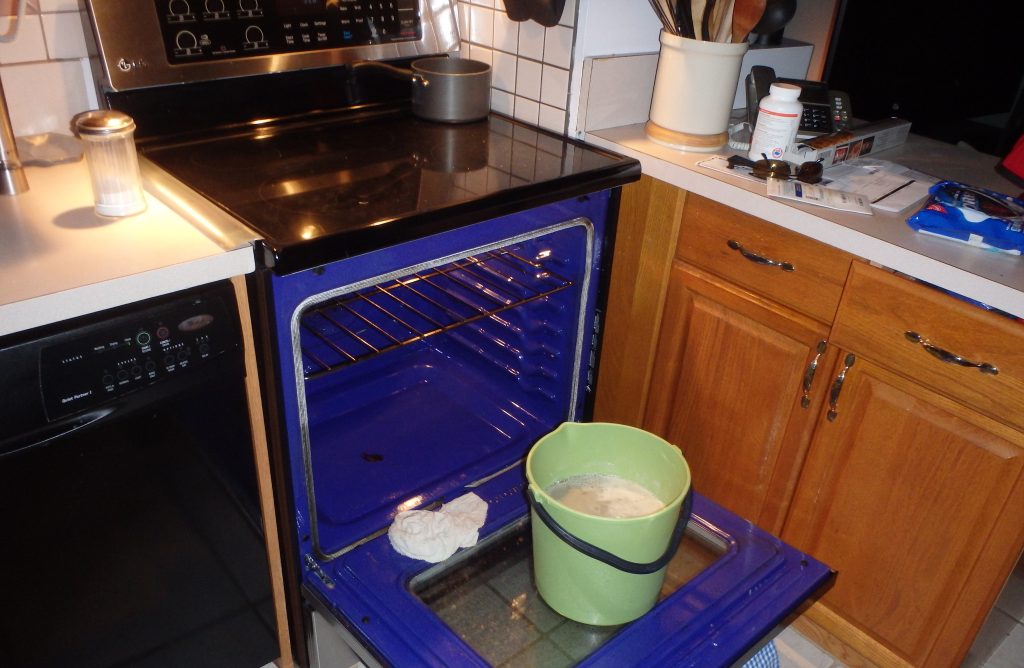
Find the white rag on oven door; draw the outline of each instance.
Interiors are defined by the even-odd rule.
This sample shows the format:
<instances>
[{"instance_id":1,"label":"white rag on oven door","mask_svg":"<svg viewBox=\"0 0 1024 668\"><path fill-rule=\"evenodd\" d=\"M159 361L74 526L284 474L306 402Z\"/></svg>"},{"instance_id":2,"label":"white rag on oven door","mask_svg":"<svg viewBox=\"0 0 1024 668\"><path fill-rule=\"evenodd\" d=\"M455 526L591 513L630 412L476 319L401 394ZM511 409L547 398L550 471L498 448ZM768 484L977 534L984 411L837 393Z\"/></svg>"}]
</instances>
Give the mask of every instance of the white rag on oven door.
<instances>
[{"instance_id":1,"label":"white rag on oven door","mask_svg":"<svg viewBox=\"0 0 1024 668\"><path fill-rule=\"evenodd\" d=\"M445 504L437 511L421 510L408 510L398 514L388 532L389 540L399 554L433 563L443 561L455 553L458 549L475 545L478 539L478 532L485 522L488 508L487 503L474 493L469 493Z\"/></svg>"}]
</instances>

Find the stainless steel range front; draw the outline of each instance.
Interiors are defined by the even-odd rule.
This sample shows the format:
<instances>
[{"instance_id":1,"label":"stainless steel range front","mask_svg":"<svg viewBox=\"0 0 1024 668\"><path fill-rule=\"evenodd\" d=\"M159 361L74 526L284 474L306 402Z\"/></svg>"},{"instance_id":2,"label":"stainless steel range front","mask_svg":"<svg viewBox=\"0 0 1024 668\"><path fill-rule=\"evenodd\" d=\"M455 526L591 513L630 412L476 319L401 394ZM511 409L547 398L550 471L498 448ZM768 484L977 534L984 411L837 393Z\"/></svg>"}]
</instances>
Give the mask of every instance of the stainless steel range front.
<instances>
[{"instance_id":1,"label":"stainless steel range front","mask_svg":"<svg viewBox=\"0 0 1024 668\"><path fill-rule=\"evenodd\" d=\"M343 65L354 61L392 59L451 52L458 49L458 36L452 0L179 0L89 0L88 5L96 46L101 59L103 84L117 90Z\"/></svg>"},{"instance_id":2,"label":"stainless steel range front","mask_svg":"<svg viewBox=\"0 0 1024 668\"><path fill-rule=\"evenodd\" d=\"M126 44L114 4L93 0L90 4L105 69L107 103L135 117L142 161L152 187L250 231L260 268L250 281L262 368L295 659L302 665L324 661L325 638L343 638L366 664L452 666L519 665L729 665L751 651L830 575L827 568L699 496L661 601L647 616L621 627L595 628L570 622L547 608L531 587L523 458L534 442L563 422L588 420L599 367L602 325L621 187L639 178L639 163L496 114L471 123L443 124L420 120L411 114L409 83L346 64L367 58L404 61L427 52L455 54L458 33L450 3L262 0L260 6L206 2L200 11L178 0L132 9L143 28ZM385 535L398 511L435 508L472 490L489 506L479 544L435 565L400 555Z\"/></svg>"}]
</instances>

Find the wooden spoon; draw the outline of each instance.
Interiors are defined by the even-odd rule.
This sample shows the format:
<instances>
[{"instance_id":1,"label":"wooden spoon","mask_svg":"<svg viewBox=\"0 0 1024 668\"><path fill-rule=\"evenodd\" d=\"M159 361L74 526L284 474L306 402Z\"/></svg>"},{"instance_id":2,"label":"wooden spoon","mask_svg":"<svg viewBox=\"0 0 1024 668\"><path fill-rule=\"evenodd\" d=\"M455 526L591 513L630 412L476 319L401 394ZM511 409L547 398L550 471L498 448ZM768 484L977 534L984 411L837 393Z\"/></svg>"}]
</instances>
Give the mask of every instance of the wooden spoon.
<instances>
[{"instance_id":1,"label":"wooden spoon","mask_svg":"<svg viewBox=\"0 0 1024 668\"><path fill-rule=\"evenodd\" d=\"M732 32L732 43L745 42L752 28L760 21L765 9L766 0L735 0L733 11Z\"/></svg>"},{"instance_id":2,"label":"wooden spoon","mask_svg":"<svg viewBox=\"0 0 1024 668\"><path fill-rule=\"evenodd\" d=\"M702 18L704 13L705 3L706 0L677 0L680 2L689 2L691 9L691 15L693 22L695 40L705 40L709 38L702 33Z\"/></svg>"}]
</instances>

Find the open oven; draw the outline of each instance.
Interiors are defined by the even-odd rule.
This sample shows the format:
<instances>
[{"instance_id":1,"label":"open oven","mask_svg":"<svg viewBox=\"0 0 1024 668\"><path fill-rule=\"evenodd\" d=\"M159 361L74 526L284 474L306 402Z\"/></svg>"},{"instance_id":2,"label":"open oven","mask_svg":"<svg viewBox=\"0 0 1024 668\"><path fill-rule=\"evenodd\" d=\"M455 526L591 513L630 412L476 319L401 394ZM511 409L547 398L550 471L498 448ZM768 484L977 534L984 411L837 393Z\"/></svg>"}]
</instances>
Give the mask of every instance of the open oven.
<instances>
[{"instance_id":1,"label":"open oven","mask_svg":"<svg viewBox=\"0 0 1024 668\"><path fill-rule=\"evenodd\" d=\"M420 54L453 53L459 46L452 8L448 0L396 0L392 3L265 1L248 8L193 14L166 2L113 13L109 3L89 2L111 106L134 116L147 181L173 202L223 227L212 234L254 239L259 268L250 281L272 449L293 646L299 664L320 663L330 639L341 639L369 665L510 665L524 661L545 664L727 666L745 656L831 575L828 568L697 495L685 540L670 568L661 600L649 614L623 627L587 627L561 618L543 605L529 582L530 551L523 460L533 443L563 422L589 419L621 186L639 178L638 162L494 114L477 122L445 125L412 116L407 85L346 64L367 58L406 61ZM435 566L397 554L384 534L400 510L436 507L472 490L489 504L480 543ZM181 32L206 36L193 45Z\"/></svg>"}]
</instances>

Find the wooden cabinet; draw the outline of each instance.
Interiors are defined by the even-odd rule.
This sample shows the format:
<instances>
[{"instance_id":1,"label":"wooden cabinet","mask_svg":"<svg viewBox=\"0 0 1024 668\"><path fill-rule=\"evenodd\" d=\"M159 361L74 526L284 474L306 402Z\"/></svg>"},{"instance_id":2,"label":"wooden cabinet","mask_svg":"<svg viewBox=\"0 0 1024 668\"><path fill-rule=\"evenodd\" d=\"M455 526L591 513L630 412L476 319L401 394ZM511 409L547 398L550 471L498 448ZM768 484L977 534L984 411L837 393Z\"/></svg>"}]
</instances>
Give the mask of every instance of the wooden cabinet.
<instances>
[{"instance_id":1,"label":"wooden cabinet","mask_svg":"<svg viewBox=\"0 0 1024 668\"><path fill-rule=\"evenodd\" d=\"M813 368L827 366L831 358L826 348L824 359L819 357L818 346L828 338L827 326L753 295L721 279L683 263L676 263L671 274L658 355L643 427L680 446L692 471L695 489L773 533L779 534L818 408L824 399L823 381Z\"/></svg>"},{"instance_id":2,"label":"wooden cabinet","mask_svg":"<svg viewBox=\"0 0 1024 668\"><path fill-rule=\"evenodd\" d=\"M842 637L852 637L859 650L884 665L951 666L961 661L1019 556L1024 540L1024 435L1019 430L1024 332L1019 324L860 261L853 265L829 339L839 357L829 379L829 400L818 420L782 534L785 539L830 564L840 574L822 602L830 614L818 621Z\"/></svg>"},{"instance_id":3,"label":"wooden cabinet","mask_svg":"<svg viewBox=\"0 0 1024 668\"><path fill-rule=\"evenodd\" d=\"M830 374L833 379L846 370L833 421L827 418L828 405L818 423L781 537L828 564L839 573L822 603L844 623L822 623L838 636L856 638L857 649L883 665L958 666L1017 559L1024 529L1024 485L1020 484L1024 461L1024 435L856 354L847 370L845 354Z\"/></svg>"},{"instance_id":4,"label":"wooden cabinet","mask_svg":"<svg viewBox=\"0 0 1024 668\"><path fill-rule=\"evenodd\" d=\"M839 573L833 587L806 613L819 625L877 665L955 666L964 656L1024 546L1024 326L791 232L691 194L683 196L675 256L661 266L663 307L645 320L653 336L634 368L621 364L615 385L598 385L599 406L619 405L615 387L644 387L622 398L641 425L680 446L693 470L696 489L831 565ZM620 340L605 338L606 350ZM813 380L804 383L816 362ZM630 341L645 340L633 331Z\"/></svg>"}]
</instances>

